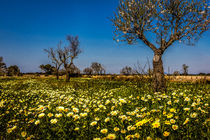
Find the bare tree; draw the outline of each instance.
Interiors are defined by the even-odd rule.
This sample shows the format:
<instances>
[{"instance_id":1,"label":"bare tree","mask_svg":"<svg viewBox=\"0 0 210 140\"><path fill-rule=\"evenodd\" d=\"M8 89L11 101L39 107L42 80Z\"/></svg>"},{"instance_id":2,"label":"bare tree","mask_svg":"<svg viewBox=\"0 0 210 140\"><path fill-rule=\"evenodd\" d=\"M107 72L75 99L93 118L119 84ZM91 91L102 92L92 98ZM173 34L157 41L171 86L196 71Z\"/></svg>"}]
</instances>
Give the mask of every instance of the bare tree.
<instances>
[{"instance_id":1,"label":"bare tree","mask_svg":"<svg viewBox=\"0 0 210 140\"><path fill-rule=\"evenodd\" d=\"M66 81L67 83L70 79L71 69L73 64L73 60L78 57L78 56L81 52L81 49L79 47L79 43L78 36L75 37L68 35L66 39L69 43L69 45L65 47L62 49L63 48L58 49L59 57L64 66L66 73Z\"/></svg>"},{"instance_id":2,"label":"bare tree","mask_svg":"<svg viewBox=\"0 0 210 140\"><path fill-rule=\"evenodd\" d=\"M105 70L103 66L99 63L97 62L93 62L91 65L92 71L93 69L94 74L105 74Z\"/></svg>"},{"instance_id":3,"label":"bare tree","mask_svg":"<svg viewBox=\"0 0 210 140\"><path fill-rule=\"evenodd\" d=\"M127 75L129 75L134 74L134 70L130 67L128 66L126 66L122 68L120 72L120 74Z\"/></svg>"},{"instance_id":4,"label":"bare tree","mask_svg":"<svg viewBox=\"0 0 210 140\"><path fill-rule=\"evenodd\" d=\"M188 75L188 68L190 67L185 64L182 65L183 71L183 75Z\"/></svg>"},{"instance_id":5,"label":"bare tree","mask_svg":"<svg viewBox=\"0 0 210 140\"><path fill-rule=\"evenodd\" d=\"M208 7L207 0L143 0L120 0L120 4L114 17L112 20L116 28L115 32L114 30L115 35L114 39L118 42L126 42L129 44L133 44L141 41L152 50L154 54L153 61L153 81L154 91L166 91L166 85L163 66L162 57L166 49L176 42L178 41L184 43L191 44L199 39L202 33L209 29L210 16Z\"/></svg>"},{"instance_id":6,"label":"bare tree","mask_svg":"<svg viewBox=\"0 0 210 140\"><path fill-rule=\"evenodd\" d=\"M6 64L3 62L3 57L0 57L0 75L5 75L7 70Z\"/></svg>"},{"instance_id":7,"label":"bare tree","mask_svg":"<svg viewBox=\"0 0 210 140\"><path fill-rule=\"evenodd\" d=\"M93 69L88 67L84 69L83 72L85 74L89 75L93 74Z\"/></svg>"},{"instance_id":8,"label":"bare tree","mask_svg":"<svg viewBox=\"0 0 210 140\"><path fill-rule=\"evenodd\" d=\"M60 58L61 58L59 51L61 48L61 44L62 46L61 40L58 44L56 49L51 48L47 50L48 49L44 49L44 51L48 53L48 56L51 60L54 65L56 76L57 81L59 78L59 70L62 64L62 62Z\"/></svg>"}]
</instances>

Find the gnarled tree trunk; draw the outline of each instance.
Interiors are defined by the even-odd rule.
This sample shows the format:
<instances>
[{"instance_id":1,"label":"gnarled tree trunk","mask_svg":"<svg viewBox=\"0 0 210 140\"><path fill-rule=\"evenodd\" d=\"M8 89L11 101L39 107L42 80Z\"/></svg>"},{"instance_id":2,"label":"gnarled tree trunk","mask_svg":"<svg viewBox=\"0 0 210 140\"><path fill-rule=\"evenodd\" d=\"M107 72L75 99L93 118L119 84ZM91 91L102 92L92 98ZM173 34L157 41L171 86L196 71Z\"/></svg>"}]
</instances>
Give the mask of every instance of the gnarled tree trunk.
<instances>
[{"instance_id":1,"label":"gnarled tree trunk","mask_svg":"<svg viewBox=\"0 0 210 140\"><path fill-rule=\"evenodd\" d=\"M156 50L154 53L153 64L153 87L155 92L167 91L166 90L166 84L164 74L164 72L162 60L162 52L160 50Z\"/></svg>"}]
</instances>

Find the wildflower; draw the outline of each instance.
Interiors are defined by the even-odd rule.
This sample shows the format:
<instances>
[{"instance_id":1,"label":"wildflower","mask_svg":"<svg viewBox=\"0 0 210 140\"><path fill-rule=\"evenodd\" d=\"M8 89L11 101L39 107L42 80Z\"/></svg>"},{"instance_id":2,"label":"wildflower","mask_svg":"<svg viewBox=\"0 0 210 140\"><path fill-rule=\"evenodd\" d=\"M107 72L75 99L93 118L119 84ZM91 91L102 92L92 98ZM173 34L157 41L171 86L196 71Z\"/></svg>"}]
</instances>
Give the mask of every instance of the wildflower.
<instances>
[{"instance_id":1,"label":"wildflower","mask_svg":"<svg viewBox=\"0 0 210 140\"><path fill-rule=\"evenodd\" d=\"M127 103L125 99L119 99L120 103Z\"/></svg>"},{"instance_id":2,"label":"wildflower","mask_svg":"<svg viewBox=\"0 0 210 140\"><path fill-rule=\"evenodd\" d=\"M176 111L176 109L172 108L171 107L170 112L175 113Z\"/></svg>"},{"instance_id":3,"label":"wildflower","mask_svg":"<svg viewBox=\"0 0 210 140\"><path fill-rule=\"evenodd\" d=\"M79 127L77 127L73 130L78 131L79 129Z\"/></svg>"},{"instance_id":4,"label":"wildflower","mask_svg":"<svg viewBox=\"0 0 210 140\"><path fill-rule=\"evenodd\" d=\"M101 129L101 131L100 131L102 134L106 134L108 131L108 129Z\"/></svg>"},{"instance_id":5,"label":"wildflower","mask_svg":"<svg viewBox=\"0 0 210 140\"><path fill-rule=\"evenodd\" d=\"M69 112L67 115L67 117L69 117L73 116L74 113L73 112Z\"/></svg>"},{"instance_id":6,"label":"wildflower","mask_svg":"<svg viewBox=\"0 0 210 140\"><path fill-rule=\"evenodd\" d=\"M190 100L190 98L189 97L185 97L184 101L185 101L189 102Z\"/></svg>"},{"instance_id":7,"label":"wildflower","mask_svg":"<svg viewBox=\"0 0 210 140\"><path fill-rule=\"evenodd\" d=\"M189 118L186 118L186 119L183 124L184 125L188 123L189 122Z\"/></svg>"},{"instance_id":8,"label":"wildflower","mask_svg":"<svg viewBox=\"0 0 210 140\"><path fill-rule=\"evenodd\" d=\"M122 132L120 133L125 134L126 132L126 130L124 129L120 131Z\"/></svg>"},{"instance_id":9,"label":"wildflower","mask_svg":"<svg viewBox=\"0 0 210 140\"><path fill-rule=\"evenodd\" d=\"M38 115L38 118L41 118L45 116L45 113L42 113Z\"/></svg>"},{"instance_id":10,"label":"wildflower","mask_svg":"<svg viewBox=\"0 0 210 140\"><path fill-rule=\"evenodd\" d=\"M58 118L62 117L62 114L60 112L59 114L55 114L55 117Z\"/></svg>"},{"instance_id":11,"label":"wildflower","mask_svg":"<svg viewBox=\"0 0 210 140\"><path fill-rule=\"evenodd\" d=\"M109 135L108 133L107 139L112 139L110 140L116 139L116 135L111 133Z\"/></svg>"},{"instance_id":12,"label":"wildflower","mask_svg":"<svg viewBox=\"0 0 210 140\"><path fill-rule=\"evenodd\" d=\"M21 131L21 136L24 137L28 134L26 133L28 132L24 131L22 133Z\"/></svg>"},{"instance_id":13,"label":"wildflower","mask_svg":"<svg viewBox=\"0 0 210 140\"><path fill-rule=\"evenodd\" d=\"M170 112L167 116L167 118L172 118L173 116L172 112L171 114Z\"/></svg>"},{"instance_id":14,"label":"wildflower","mask_svg":"<svg viewBox=\"0 0 210 140\"><path fill-rule=\"evenodd\" d=\"M197 113L192 113L190 114L191 118L196 118L197 117Z\"/></svg>"},{"instance_id":15,"label":"wildflower","mask_svg":"<svg viewBox=\"0 0 210 140\"><path fill-rule=\"evenodd\" d=\"M151 140L153 139L149 136L145 139L147 140Z\"/></svg>"},{"instance_id":16,"label":"wildflower","mask_svg":"<svg viewBox=\"0 0 210 140\"><path fill-rule=\"evenodd\" d=\"M166 120L165 123L167 125L171 125L170 121Z\"/></svg>"},{"instance_id":17,"label":"wildflower","mask_svg":"<svg viewBox=\"0 0 210 140\"><path fill-rule=\"evenodd\" d=\"M60 106L55 109L60 112L64 111L64 107L62 106Z\"/></svg>"},{"instance_id":18,"label":"wildflower","mask_svg":"<svg viewBox=\"0 0 210 140\"><path fill-rule=\"evenodd\" d=\"M164 136L166 137L170 135L170 132L166 131L163 133L163 137Z\"/></svg>"},{"instance_id":19,"label":"wildflower","mask_svg":"<svg viewBox=\"0 0 210 140\"><path fill-rule=\"evenodd\" d=\"M73 112L78 113L79 111L79 109L77 108L73 108Z\"/></svg>"},{"instance_id":20,"label":"wildflower","mask_svg":"<svg viewBox=\"0 0 210 140\"><path fill-rule=\"evenodd\" d=\"M176 121L174 119L170 119L170 123L174 124Z\"/></svg>"},{"instance_id":21,"label":"wildflower","mask_svg":"<svg viewBox=\"0 0 210 140\"><path fill-rule=\"evenodd\" d=\"M8 130L7 128L7 133L11 133L13 131L10 127Z\"/></svg>"},{"instance_id":22,"label":"wildflower","mask_svg":"<svg viewBox=\"0 0 210 140\"><path fill-rule=\"evenodd\" d=\"M38 125L40 122L40 120L36 120L38 121L35 121L35 125Z\"/></svg>"},{"instance_id":23,"label":"wildflower","mask_svg":"<svg viewBox=\"0 0 210 140\"><path fill-rule=\"evenodd\" d=\"M187 111L191 110L189 109L191 108L185 108L182 110Z\"/></svg>"},{"instance_id":24,"label":"wildflower","mask_svg":"<svg viewBox=\"0 0 210 140\"><path fill-rule=\"evenodd\" d=\"M121 130L117 127L115 127L114 130L115 132Z\"/></svg>"},{"instance_id":25,"label":"wildflower","mask_svg":"<svg viewBox=\"0 0 210 140\"><path fill-rule=\"evenodd\" d=\"M110 121L110 118L108 117L103 121L107 122Z\"/></svg>"},{"instance_id":26,"label":"wildflower","mask_svg":"<svg viewBox=\"0 0 210 140\"><path fill-rule=\"evenodd\" d=\"M97 121L94 121L90 123L91 126L95 126L97 123Z\"/></svg>"},{"instance_id":27,"label":"wildflower","mask_svg":"<svg viewBox=\"0 0 210 140\"><path fill-rule=\"evenodd\" d=\"M134 135L136 139L137 137L137 139L140 138L140 134L139 133L135 133Z\"/></svg>"},{"instance_id":28,"label":"wildflower","mask_svg":"<svg viewBox=\"0 0 210 140\"><path fill-rule=\"evenodd\" d=\"M101 140L101 138L93 138L93 140Z\"/></svg>"},{"instance_id":29,"label":"wildflower","mask_svg":"<svg viewBox=\"0 0 210 140\"><path fill-rule=\"evenodd\" d=\"M154 121L156 122L152 123L152 127L155 128L159 128L160 126L160 122L158 121Z\"/></svg>"},{"instance_id":30,"label":"wildflower","mask_svg":"<svg viewBox=\"0 0 210 140\"><path fill-rule=\"evenodd\" d=\"M49 117L55 116L51 113L48 113L48 117L51 118Z\"/></svg>"},{"instance_id":31,"label":"wildflower","mask_svg":"<svg viewBox=\"0 0 210 140\"><path fill-rule=\"evenodd\" d=\"M57 119L52 119L49 121L53 124L56 124L57 123Z\"/></svg>"},{"instance_id":32,"label":"wildflower","mask_svg":"<svg viewBox=\"0 0 210 140\"><path fill-rule=\"evenodd\" d=\"M178 128L178 125L172 125L172 129L175 130L179 129Z\"/></svg>"}]
</instances>

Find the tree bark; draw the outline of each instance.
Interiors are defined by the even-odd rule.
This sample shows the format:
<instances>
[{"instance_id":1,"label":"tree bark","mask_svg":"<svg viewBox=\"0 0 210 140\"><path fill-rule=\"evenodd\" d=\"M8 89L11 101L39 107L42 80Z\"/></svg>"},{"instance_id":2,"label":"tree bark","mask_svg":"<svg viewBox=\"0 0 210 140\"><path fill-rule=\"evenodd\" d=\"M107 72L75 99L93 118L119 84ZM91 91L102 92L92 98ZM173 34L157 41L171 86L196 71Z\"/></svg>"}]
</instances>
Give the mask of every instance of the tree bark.
<instances>
[{"instance_id":1,"label":"tree bark","mask_svg":"<svg viewBox=\"0 0 210 140\"><path fill-rule=\"evenodd\" d=\"M69 82L70 80L70 73L67 69L66 71L66 82Z\"/></svg>"},{"instance_id":2,"label":"tree bark","mask_svg":"<svg viewBox=\"0 0 210 140\"><path fill-rule=\"evenodd\" d=\"M165 92L166 90L166 84L164 74L164 70L162 60L162 54L163 54L161 50L157 50L154 52L153 65L153 86L154 92Z\"/></svg>"},{"instance_id":3,"label":"tree bark","mask_svg":"<svg viewBox=\"0 0 210 140\"><path fill-rule=\"evenodd\" d=\"M56 79L59 80L59 70L56 70Z\"/></svg>"}]
</instances>

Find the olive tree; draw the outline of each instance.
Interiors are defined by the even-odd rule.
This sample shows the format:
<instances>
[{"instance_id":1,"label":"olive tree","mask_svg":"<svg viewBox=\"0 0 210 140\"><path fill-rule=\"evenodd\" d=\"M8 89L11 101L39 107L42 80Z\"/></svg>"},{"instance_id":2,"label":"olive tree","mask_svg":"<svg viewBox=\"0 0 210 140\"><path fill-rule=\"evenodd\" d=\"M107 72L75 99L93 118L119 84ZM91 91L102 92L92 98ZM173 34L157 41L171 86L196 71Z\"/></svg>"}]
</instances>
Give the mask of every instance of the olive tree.
<instances>
[{"instance_id":1,"label":"olive tree","mask_svg":"<svg viewBox=\"0 0 210 140\"><path fill-rule=\"evenodd\" d=\"M183 71L183 75L188 75L188 68L190 67L185 64L183 64L182 67Z\"/></svg>"},{"instance_id":2,"label":"olive tree","mask_svg":"<svg viewBox=\"0 0 210 140\"><path fill-rule=\"evenodd\" d=\"M154 91L161 91L166 89L163 64L162 60L162 56L170 46L178 41L178 43L181 42L188 44L192 44L199 39L202 33L208 30L210 21L209 16L209 7L207 4L207 0L120 0L120 3L116 11L112 20L113 24L115 28L114 35L115 33L114 39L118 42L126 42L130 44L141 42L147 46L152 50L154 54L153 61L153 79Z\"/></svg>"},{"instance_id":3,"label":"olive tree","mask_svg":"<svg viewBox=\"0 0 210 140\"><path fill-rule=\"evenodd\" d=\"M105 74L105 68L102 66L103 65L97 62L92 62L91 66L91 70L92 69L94 74Z\"/></svg>"},{"instance_id":4,"label":"olive tree","mask_svg":"<svg viewBox=\"0 0 210 140\"><path fill-rule=\"evenodd\" d=\"M120 74L127 75L129 75L134 74L134 70L130 67L128 66L126 66L122 68L120 72Z\"/></svg>"}]
</instances>

